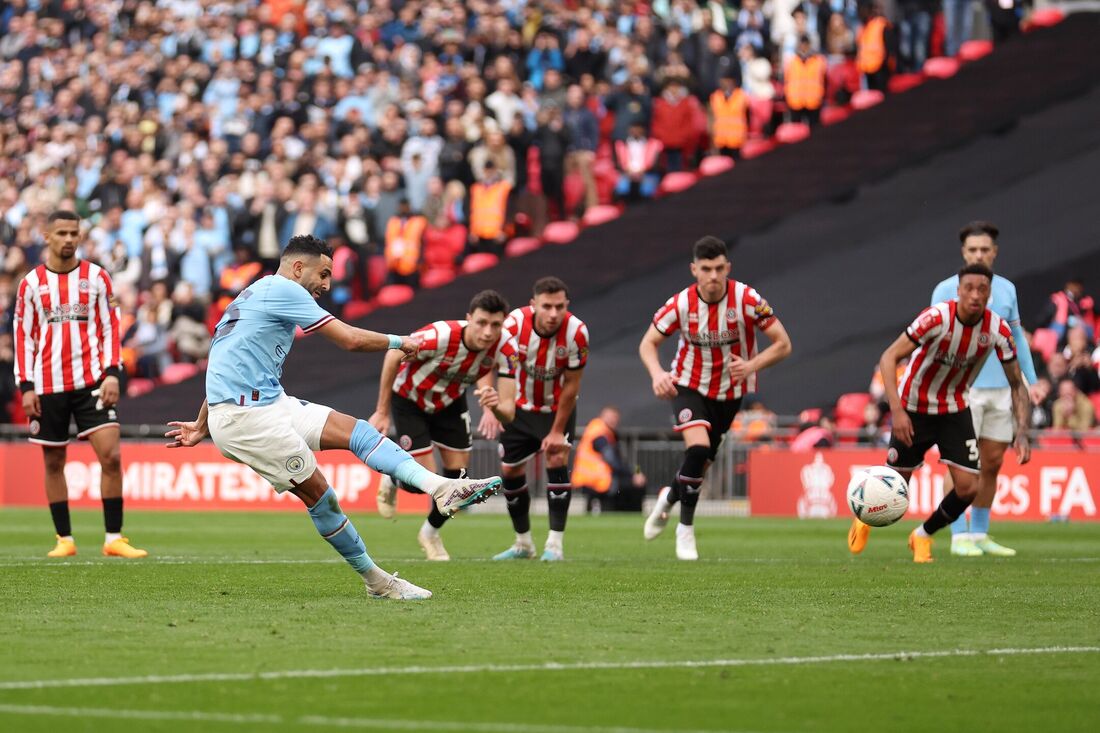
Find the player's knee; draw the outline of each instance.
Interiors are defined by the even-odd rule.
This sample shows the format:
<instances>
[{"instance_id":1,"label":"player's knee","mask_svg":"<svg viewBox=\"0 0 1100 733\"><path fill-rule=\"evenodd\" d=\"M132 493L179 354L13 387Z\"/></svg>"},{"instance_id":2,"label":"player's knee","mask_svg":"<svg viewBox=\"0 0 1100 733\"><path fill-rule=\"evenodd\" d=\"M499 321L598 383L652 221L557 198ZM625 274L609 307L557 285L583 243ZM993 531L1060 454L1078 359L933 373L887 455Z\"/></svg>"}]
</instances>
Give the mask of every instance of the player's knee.
<instances>
[{"instance_id":1,"label":"player's knee","mask_svg":"<svg viewBox=\"0 0 1100 733\"><path fill-rule=\"evenodd\" d=\"M708 463L711 457L711 447L702 445L693 445L686 448L684 461L681 471L682 475L693 477L703 477Z\"/></svg>"},{"instance_id":2,"label":"player's knee","mask_svg":"<svg viewBox=\"0 0 1100 733\"><path fill-rule=\"evenodd\" d=\"M961 498L965 500L971 500L976 496L978 489L977 475L968 474L965 480L956 480L955 485L955 493Z\"/></svg>"},{"instance_id":3,"label":"player's knee","mask_svg":"<svg viewBox=\"0 0 1100 733\"><path fill-rule=\"evenodd\" d=\"M119 447L115 446L99 457L99 461L103 474L116 475L121 473L121 456Z\"/></svg>"},{"instance_id":4,"label":"player's knee","mask_svg":"<svg viewBox=\"0 0 1100 733\"><path fill-rule=\"evenodd\" d=\"M63 473L66 463L66 451L62 448L45 448L43 452L44 456L45 471L49 474Z\"/></svg>"},{"instance_id":5,"label":"player's knee","mask_svg":"<svg viewBox=\"0 0 1100 733\"><path fill-rule=\"evenodd\" d=\"M1001 470L1004 460L1004 454L1002 452L995 454L982 457L981 468L982 473L988 476L996 476Z\"/></svg>"}]
</instances>

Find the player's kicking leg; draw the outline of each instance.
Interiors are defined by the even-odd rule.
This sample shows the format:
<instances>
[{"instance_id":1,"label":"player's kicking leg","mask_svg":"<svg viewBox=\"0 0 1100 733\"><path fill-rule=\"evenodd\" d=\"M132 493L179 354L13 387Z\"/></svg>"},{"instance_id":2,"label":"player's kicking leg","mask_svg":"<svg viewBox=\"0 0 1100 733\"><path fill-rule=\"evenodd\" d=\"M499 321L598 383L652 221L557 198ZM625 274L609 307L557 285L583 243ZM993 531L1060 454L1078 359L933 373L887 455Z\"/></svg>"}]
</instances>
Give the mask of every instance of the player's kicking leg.
<instances>
[{"instance_id":1,"label":"player's kicking leg","mask_svg":"<svg viewBox=\"0 0 1100 733\"><path fill-rule=\"evenodd\" d=\"M712 451L708 425L695 425L682 430L685 447L684 458L678 471L672 482L660 491L656 504L644 524L644 536L649 541L659 535L667 524L672 507L677 503L681 504L680 519L676 532L676 556L682 560L698 560L694 529L694 516L702 483L712 458Z\"/></svg>"}]
</instances>

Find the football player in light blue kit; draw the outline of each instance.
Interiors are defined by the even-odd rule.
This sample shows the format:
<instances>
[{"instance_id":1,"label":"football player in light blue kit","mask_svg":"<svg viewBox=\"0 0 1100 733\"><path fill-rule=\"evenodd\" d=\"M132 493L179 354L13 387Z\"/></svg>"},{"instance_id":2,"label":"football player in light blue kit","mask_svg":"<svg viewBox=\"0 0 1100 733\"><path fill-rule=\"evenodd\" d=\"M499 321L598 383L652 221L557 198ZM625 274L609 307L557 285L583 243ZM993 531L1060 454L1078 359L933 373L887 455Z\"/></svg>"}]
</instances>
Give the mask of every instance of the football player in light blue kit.
<instances>
[{"instance_id":1,"label":"football player in light blue kit","mask_svg":"<svg viewBox=\"0 0 1100 733\"><path fill-rule=\"evenodd\" d=\"M169 422L170 448L195 446L208 434L225 457L251 467L279 492L289 491L304 502L319 534L362 576L371 597L416 600L429 598L431 593L376 567L351 521L342 513L335 493L318 469L314 451L334 449L351 450L371 468L424 491L433 498L440 512L448 516L499 491L501 479L449 479L433 474L367 422L318 405L287 397L280 382L284 360L290 351L298 326L308 333L318 332L347 351L377 352L396 348L411 356L417 352L417 343L408 336L386 335L349 326L322 309L314 300L329 289L332 270L331 250L324 241L307 234L292 238L282 255L277 273L254 282L233 301L217 326L211 348L206 379L207 398L194 422Z\"/></svg>"},{"instance_id":2,"label":"football player in light blue kit","mask_svg":"<svg viewBox=\"0 0 1100 733\"><path fill-rule=\"evenodd\" d=\"M978 494L970 509L969 527L965 513L952 524L952 556L980 556L985 554L1008 557L1016 555L1015 550L996 543L989 537L990 511L995 496L997 480L1006 449L1013 441L1014 423L1009 385L1003 369L995 360L987 360L970 389L969 401L976 434L980 465ZM1021 323L1015 285L1005 278L995 274L988 307L1008 323L1015 341L1021 370L1029 385L1034 386L1037 380L1032 358ZM994 225L984 221L974 221L963 227L958 235L962 244L962 256L966 264L982 264L992 269L998 252L996 240L1000 230ZM932 294L932 304L955 299L958 288L958 275L940 282ZM949 475L944 488L945 492L951 489Z\"/></svg>"}]
</instances>

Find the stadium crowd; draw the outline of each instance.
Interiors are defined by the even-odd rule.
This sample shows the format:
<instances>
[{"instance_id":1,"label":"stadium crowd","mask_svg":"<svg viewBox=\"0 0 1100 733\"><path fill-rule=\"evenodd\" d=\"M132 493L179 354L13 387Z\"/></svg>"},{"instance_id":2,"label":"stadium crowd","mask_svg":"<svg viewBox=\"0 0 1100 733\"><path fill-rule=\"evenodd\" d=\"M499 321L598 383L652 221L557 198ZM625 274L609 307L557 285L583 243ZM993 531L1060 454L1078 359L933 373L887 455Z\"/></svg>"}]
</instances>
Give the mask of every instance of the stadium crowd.
<instances>
[{"instance_id":1,"label":"stadium crowd","mask_svg":"<svg viewBox=\"0 0 1100 733\"><path fill-rule=\"evenodd\" d=\"M276 263L282 244L295 234L314 233L336 247L334 287L325 306L361 315L386 284L412 288L444 283L464 267L484 267L542 235L548 222L587 223L586 212L658 195L708 156L734 158L787 123L816 125L827 108L841 109L863 88L890 92L889 75L919 71L930 56L959 54L972 32L970 2L944 0L904 0L889 8L847 0L653 0L565 0L561 2L510 0L9 0L0 11L0 359L11 362L11 299L21 276L42 260L44 218L59 206L80 212L88 229L80 256L105 265L114 280L123 315L124 357L133 393L194 374L206 356L212 327L235 294ZM1005 40L1020 28L1021 4L987 3L995 40ZM7 407L15 390L6 369L0 400Z\"/></svg>"}]
</instances>

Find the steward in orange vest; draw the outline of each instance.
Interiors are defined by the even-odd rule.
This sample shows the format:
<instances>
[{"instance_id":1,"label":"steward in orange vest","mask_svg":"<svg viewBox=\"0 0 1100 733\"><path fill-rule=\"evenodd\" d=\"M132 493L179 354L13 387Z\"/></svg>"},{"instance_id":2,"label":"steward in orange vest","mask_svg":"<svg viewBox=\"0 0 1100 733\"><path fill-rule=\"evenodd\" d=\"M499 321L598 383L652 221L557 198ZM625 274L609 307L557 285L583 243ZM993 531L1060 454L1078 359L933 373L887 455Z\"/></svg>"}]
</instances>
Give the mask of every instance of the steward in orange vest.
<instances>
[{"instance_id":1,"label":"steward in orange vest","mask_svg":"<svg viewBox=\"0 0 1100 733\"><path fill-rule=\"evenodd\" d=\"M825 99L827 62L823 55L813 53L810 40L807 36L802 36L799 41L796 54L788 63L784 71L785 94L787 105L792 114L792 121L803 121L812 126L816 124Z\"/></svg>"},{"instance_id":2,"label":"steward in orange vest","mask_svg":"<svg viewBox=\"0 0 1100 733\"><path fill-rule=\"evenodd\" d=\"M399 203L398 213L387 222L385 233L385 246L384 255L391 282L416 286L419 280L418 275L423 236L428 222L423 216L412 215L407 199Z\"/></svg>"},{"instance_id":3,"label":"steward in orange vest","mask_svg":"<svg viewBox=\"0 0 1100 733\"><path fill-rule=\"evenodd\" d=\"M738 87L736 78L731 75L725 75L720 80L720 88L711 94L708 105L711 116L711 136L713 146L720 154L735 158L739 157L740 150L747 138L748 126L748 103L745 93Z\"/></svg>"},{"instance_id":4,"label":"steward in orange vest","mask_svg":"<svg viewBox=\"0 0 1100 733\"><path fill-rule=\"evenodd\" d=\"M886 92L890 72L891 46L891 25L876 7L861 6L860 15L863 25L857 37L857 68L865 77L868 88Z\"/></svg>"},{"instance_id":5,"label":"steward in orange vest","mask_svg":"<svg viewBox=\"0 0 1100 733\"><path fill-rule=\"evenodd\" d=\"M591 420L586 427L578 446L571 478L574 489L581 489L587 496L587 507L590 512L596 502L604 510L608 509L607 502L611 495L631 485L633 476L623 462L618 446L618 437L616 432L619 422L620 413L616 408L608 406L602 409L599 416ZM644 477L639 474L632 484L638 490L644 485Z\"/></svg>"},{"instance_id":6,"label":"steward in orange vest","mask_svg":"<svg viewBox=\"0 0 1100 733\"><path fill-rule=\"evenodd\" d=\"M502 253L506 232L508 198L512 188L511 184L501 176L492 160L486 160L483 179L472 186L470 190L470 229L469 236L472 251L487 251L498 255Z\"/></svg>"}]
</instances>

